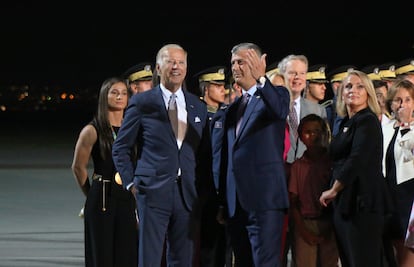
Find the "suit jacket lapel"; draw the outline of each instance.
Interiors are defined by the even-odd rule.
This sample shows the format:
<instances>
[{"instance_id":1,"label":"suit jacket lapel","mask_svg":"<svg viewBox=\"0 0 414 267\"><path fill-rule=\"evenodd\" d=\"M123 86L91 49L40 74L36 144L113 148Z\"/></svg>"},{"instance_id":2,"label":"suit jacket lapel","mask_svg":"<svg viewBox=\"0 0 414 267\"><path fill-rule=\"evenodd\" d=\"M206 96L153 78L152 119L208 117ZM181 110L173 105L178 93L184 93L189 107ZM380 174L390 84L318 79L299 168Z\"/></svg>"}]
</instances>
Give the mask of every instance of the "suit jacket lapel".
<instances>
[{"instance_id":1,"label":"suit jacket lapel","mask_svg":"<svg viewBox=\"0 0 414 267\"><path fill-rule=\"evenodd\" d=\"M195 108L196 103L193 102L191 97L187 97L187 95L186 91L183 91L186 103L187 119L187 125L186 132L184 137L184 141L185 140L189 127L191 127L195 128L196 115ZM198 119L200 119L199 117Z\"/></svg>"}]
</instances>

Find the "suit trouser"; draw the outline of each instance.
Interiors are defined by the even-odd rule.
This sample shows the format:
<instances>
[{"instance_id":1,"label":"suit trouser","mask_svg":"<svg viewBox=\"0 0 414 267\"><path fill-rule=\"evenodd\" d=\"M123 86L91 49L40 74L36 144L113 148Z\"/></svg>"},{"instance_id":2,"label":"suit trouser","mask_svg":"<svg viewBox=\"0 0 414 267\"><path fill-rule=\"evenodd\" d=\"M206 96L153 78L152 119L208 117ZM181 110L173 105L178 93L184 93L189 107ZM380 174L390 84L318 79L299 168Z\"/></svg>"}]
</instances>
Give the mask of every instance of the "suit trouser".
<instances>
[{"instance_id":1,"label":"suit trouser","mask_svg":"<svg viewBox=\"0 0 414 267\"><path fill-rule=\"evenodd\" d=\"M245 267L257 266L264 267L277 267L281 266L281 248L283 232L284 218L285 212L281 210L269 210L257 212L248 212L242 209L238 203L237 205L235 215L229 219L228 223L231 242L234 251L236 267Z\"/></svg>"},{"instance_id":2,"label":"suit trouser","mask_svg":"<svg viewBox=\"0 0 414 267\"><path fill-rule=\"evenodd\" d=\"M193 265L194 239L194 218L191 212L184 205L180 190L181 183L177 182L163 195L157 197L170 199L168 206L158 207L146 204L146 194L138 194L140 224L139 257L139 267L156 266L160 266L164 247L164 240L166 243L166 258L167 265L189 267Z\"/></svg>"}]
</instances>

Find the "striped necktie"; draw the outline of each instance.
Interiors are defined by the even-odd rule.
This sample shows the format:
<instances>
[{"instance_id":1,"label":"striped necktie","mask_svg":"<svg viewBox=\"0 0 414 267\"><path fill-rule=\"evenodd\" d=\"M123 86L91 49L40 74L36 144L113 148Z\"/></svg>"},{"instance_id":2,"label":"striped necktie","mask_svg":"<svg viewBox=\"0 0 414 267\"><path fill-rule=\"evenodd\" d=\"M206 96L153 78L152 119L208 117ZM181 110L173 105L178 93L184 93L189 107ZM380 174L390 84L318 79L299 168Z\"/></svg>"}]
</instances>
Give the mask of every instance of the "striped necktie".
<instances>
[{"instance_id":1,"label":"striped necktie","mask_svg":"<svg viewBox=\"0 0 414 267\"><path fill-rule=\"evenodd\" d=\"M168 103L168 113L171 125L173 130L176 137L177 139L178 135L178 116L176 99L176 95L173 93L172 95L171 93L170 99Z\"/></svg>"},{"instance_id":2,"label":"striped necktie","mask_svg":"<svg viewBox=\"0 0 414 267\"><path fill-rule=\"evenodd\" d=\"M297 102L293 101L290 108L289 117L289 124L293 132L295 138L295 142L298 137L298 119L295 107L296 103Z\"/></svg>"}]
</instances>

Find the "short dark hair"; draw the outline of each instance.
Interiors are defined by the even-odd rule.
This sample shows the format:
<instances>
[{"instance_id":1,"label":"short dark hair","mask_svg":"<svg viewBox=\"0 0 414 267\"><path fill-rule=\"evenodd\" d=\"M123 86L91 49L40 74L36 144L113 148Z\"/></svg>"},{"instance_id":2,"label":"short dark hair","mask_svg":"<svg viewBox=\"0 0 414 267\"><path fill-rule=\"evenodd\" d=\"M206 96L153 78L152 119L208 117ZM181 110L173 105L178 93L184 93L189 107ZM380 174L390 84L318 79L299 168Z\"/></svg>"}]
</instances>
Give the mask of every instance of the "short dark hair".
<instances>
[{"instance_id":1,"label":"short dark hair","mask_svg":"<svg viewBox=\"0 0 414 267\"><path fill-rule=\"evenodd\" d=\"M308 122L315 122L319 123L320 126L322 131L321 138L321 145L327 149L331 140L331 131L328 123L327 120L316 114L311 113L307 115L301 119L298 128L298 132L299 136L301 135L304 125Z\"/></svg>"}]
</instances>

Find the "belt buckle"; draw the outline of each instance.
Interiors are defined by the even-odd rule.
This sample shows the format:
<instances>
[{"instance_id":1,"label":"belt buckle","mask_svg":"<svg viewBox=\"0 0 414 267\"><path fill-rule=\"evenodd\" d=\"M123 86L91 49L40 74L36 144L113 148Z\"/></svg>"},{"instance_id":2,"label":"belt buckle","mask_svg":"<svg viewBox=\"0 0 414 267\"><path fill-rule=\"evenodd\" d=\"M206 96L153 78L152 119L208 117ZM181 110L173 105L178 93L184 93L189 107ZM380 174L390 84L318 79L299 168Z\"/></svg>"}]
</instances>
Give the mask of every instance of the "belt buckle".
<instances>
[{"instance_id":1,"label":"belt buckle","mask_svg":"<svg viewBox=\"0 0 414 267\"><path fill-rule=\"evenodd\" d=\"M92 176L92 180L95 180L102 181L103 179L102 175L96 174L94 173Z\"/></svg>"}]
</instances>

